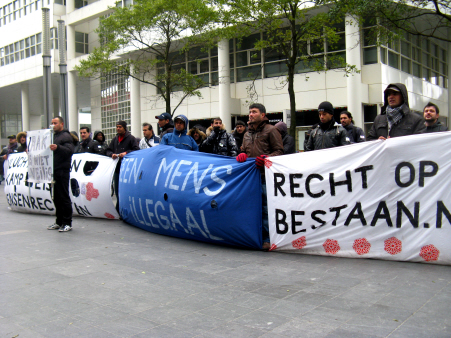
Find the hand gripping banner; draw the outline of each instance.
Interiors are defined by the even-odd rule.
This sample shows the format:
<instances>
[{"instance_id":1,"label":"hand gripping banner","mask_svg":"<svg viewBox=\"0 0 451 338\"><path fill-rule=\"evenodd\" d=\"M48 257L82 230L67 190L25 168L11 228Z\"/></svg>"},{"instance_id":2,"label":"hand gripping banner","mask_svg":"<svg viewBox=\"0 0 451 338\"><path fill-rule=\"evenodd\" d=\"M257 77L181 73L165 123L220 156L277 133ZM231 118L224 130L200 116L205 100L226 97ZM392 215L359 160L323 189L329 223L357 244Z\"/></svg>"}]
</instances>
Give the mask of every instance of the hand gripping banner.
<instances>
[{"instance_id":1,"label":"hand gripping banner","mask_svg":"<svg viewBox=\"0 0 451 338\"><path fill-rule=\"evenodd\" d=\"M119 219L118 215L111 197L111 183L117 161L107 157L98 155L85 153L72 155L72 163L70 177L70 185L69 189L74 215L89 217ZM27 212L49 214L55 214L54 204L51 198L50 184L44 183L34 183L29 181L28 166L29 155L26 153L13 153L8 156L8 160L4 164L7 173L5 179L5 192L8 204L13 211Z\"/></svg>"},{"instance_id":2,"label":"hand gripping banner","mask_svg":"<svg viewBox=\"0 0 451 338\"><path fill-rule=\"evenodd\" d=\"M194 240L252 248L261 248L262 241L261 226L261 195L260 174L253 161L238 163L235 158L188 151L164 145L130 153L122 161L119 183L120 207L121 215L126 222L151 232Z\"/></svg>"},{"instance_id":3,"label":"hand gripping banner","mask_svg":"<svg viewBox=\"0 0 451 338\"><path fill-rule=\"evenodd\" d=\"M451 179L451 132L442 132L361 143L335 148L270 158L265 162L267 186L271 244L273 250L287 250L298 253L347 257L426 262L444 264L451 264Z\"/></svg>"}]
</instances>

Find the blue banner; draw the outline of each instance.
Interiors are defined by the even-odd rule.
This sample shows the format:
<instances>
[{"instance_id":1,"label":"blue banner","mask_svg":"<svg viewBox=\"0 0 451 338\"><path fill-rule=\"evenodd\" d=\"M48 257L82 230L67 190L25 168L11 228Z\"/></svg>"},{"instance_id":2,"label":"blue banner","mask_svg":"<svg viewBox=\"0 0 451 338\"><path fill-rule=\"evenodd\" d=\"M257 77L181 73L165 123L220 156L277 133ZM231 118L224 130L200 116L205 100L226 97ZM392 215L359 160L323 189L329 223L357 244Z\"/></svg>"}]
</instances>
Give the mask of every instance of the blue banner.
<instances>
[{"instance_id":1,"label":"blue banner","mask_svg":"<svg viewBox=\"0 0 451 338\"><path fill-rule=\"evenodd\" d=\"M126 222L151 232L177 237L213 243L260 249L262 245L262 206L260 172L256 169L254 159L240 164L234 158L177 149L173 147L162 145L129 153L122 161L119 183L120 214Z\"/></svg>"}]
</instances>

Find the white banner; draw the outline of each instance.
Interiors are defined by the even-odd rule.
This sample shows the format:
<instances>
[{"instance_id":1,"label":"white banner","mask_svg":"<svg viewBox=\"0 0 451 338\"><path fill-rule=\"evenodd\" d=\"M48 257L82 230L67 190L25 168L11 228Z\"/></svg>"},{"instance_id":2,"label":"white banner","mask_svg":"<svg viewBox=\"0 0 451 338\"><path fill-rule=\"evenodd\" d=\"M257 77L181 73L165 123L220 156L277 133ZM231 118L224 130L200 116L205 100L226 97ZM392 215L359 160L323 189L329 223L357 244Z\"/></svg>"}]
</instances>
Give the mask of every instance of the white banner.
<instances>
[{"instance_id":1,"label":"white banner","mask_svg":"<svg viewBox=\"0 0 451 338\"><path fill-rule=\"evenodd\" d=\"M113 175L118 161L104 156L86 153L84 154L73 154L72 159L69 189L74 215L102 218L118 219L119 215L116 211L115 206L111 197L111 187ZM49 214L55 214L54 205L51 196L50 185L46 183L34 183L29 180L27 175L28 163L28 158L26 153L13 153L8 156L8 160L5 163L5 169L8 169L5 179L5 192L8 204L12 210L16 211Z\"/></svg>"},{"instance_id":2,"label":"white banner","mask_svg":"<svg viewBox=\"0 0 451 338\"><path fill-rule=\"evenodd\" d=\"M40 130L27 131L28 170L28 181L35 183L51 183L53 179L53 152L49 148L52 143L52 131L49 129L44 129Z\"/></svg>"},{"instance_id":3,"label":"white banner","mask_svg":"<svg viewBox=\"0 0 451 338\"><path fill-rule=\"evenodd\" d=\"M270 231L272 250L289 250L296 253L360 258L373 258L393 260L451 264L451 248L449 244L451 236L451 131L354 144L336 148L269 158L265 163Z\"/></svg>"}]
</instances>

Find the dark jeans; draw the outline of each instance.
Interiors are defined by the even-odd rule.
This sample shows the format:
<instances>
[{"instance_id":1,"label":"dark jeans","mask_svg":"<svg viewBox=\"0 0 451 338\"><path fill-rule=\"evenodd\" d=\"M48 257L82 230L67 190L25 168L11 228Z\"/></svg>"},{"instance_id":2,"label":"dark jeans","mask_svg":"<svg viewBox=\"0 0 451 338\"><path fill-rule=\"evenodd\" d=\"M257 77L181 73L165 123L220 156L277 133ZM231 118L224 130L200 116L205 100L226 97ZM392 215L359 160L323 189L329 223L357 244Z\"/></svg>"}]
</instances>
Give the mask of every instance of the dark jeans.
<instances>
[{"instance_id":1,"label":"dark jeans","mask_svg":"<svg viewBox=\"0 0 451 338\"><path fill-rule=\"evenodd\" d=\"M53 198L56 211L56 224L61 225L72 225L72 206L69 194L69 184L70 174L69 170L66 171L58 171L54 173L54 180L55 182L53 186L54 195Z\"/></svg>"},{"instance_id":2,"label":"dark jeans","mask_svg":"<svg viewBox=\"0 0 451 338\"><path fill-rule=\"evenodd\" d=\"M269 232L268 208L267 203L267 195L266 182L264 177L262 177L261 185L262 189L262 237L263 243L268 242L266 243L270 243Z\"/></svg>"},{"instance_id":3,"label":"dark jeans","mask_svg":"<svg viewBox=\"0 0 451 338\"><path fill-rule=\"evenodd\" d=\"M120 172L115 172L113 177L113 181L114 189L117 200L116 209L120 216L119 207L119 178Z\"/></svg>"}]
</instances>

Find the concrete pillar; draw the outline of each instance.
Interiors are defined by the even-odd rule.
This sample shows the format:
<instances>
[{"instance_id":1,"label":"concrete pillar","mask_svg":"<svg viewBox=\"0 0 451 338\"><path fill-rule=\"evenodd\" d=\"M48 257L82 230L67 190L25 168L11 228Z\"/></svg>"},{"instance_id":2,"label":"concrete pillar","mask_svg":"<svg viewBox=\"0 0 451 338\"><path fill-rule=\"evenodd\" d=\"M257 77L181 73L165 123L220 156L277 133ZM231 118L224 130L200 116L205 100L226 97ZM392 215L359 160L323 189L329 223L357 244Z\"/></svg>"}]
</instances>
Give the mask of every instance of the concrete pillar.
<instances>
[{"instance_id":1,"label":"concrete pillar","mask_svg":"<svg viewBox=\"0 0 451 338\"><path fill-rule=\"evenodd\" d=\"M75 1L73 0L66 0L66 14L68 14L74 11L75 9Z\"/></svg>"},{"instance_id":2,"label":"concrete pillar","mask_svg":"<svg viewBox=\"0 0 451 338\"><path fill-rule=\"evenodd\" d=\"M131 112L130 117L130 125L131 123L130 131L133 136L142 138L141 131L141 104L140 98L141 100L140 89L140 81L131 77L130 80L130 108ZM131 67L131 74L134 73L132 65Z\"/></svg>"},{"instance_id":3,"label":"concrete pillar","mask_svg":"<svg viewBox=\"0 0 451 338\"><path fill-rule=\"evenodd\" d=\"M68 114L69 118L68 125L65 121L65 127L71 131L78 131L79 127L78 120L78 113L77 90L76 88L77 84L77 74L73 71L69 71L68 74Z\"/></svg>"},{"instance_id":4,"label":"concrete pillar","mask_svg":"<svg viewBox=\"0 0 451 338\"><path fill-rule=\"evenodd\" d=\"M29 90L28 83L25 83L21 84L21 96L22 116L22 130L24 131L28 131L30 130L30 126L29 101Z\"/></svg>"},{"instance_id":5,"label":"concrete pillar","mask_svg":"<svg viewBox=\"0 0 451 338\"><path fill-rule=\"evenodd\" d=\"M447 116L447 126L449 127L451 124L449 120L450 120L451 114L451 99L450 95L451 89L450 90L449 85L451 82L451 50L448 46L447 55L447 61L446 59L448 72L446 75L447 75L448 82L447 89L446 89L448 93L448 101L447 110L448 110L446 114L442 114ZM448 28L448 37L451 37L451 28Z\"/></svg>"},{"instance_id":6,"label":"concrete pillar","mask_svg":"<svg viewBox=\"0 0 451 338\"><path fill-rule=\"evenodd\" d=\"M226 128L231 129L231 101L230 78L230 73L229 50L229 41L226 39L222 39L218 44L218 58L219 92L219 116L223 121L226 126Z\"/></svg>"},{"instance_id":7,"label":"concrete pillar","mask_svg":"<svg viewBox=\"0 0 451 338\"><path fill-rule=\"evenodd\" d=\"M355 65L360 71L362 66L361 57L360 32L358 21L348 14L345 19L346 23L345 31L346 39L346 62L351 65ZM347 99L348 111L352 113L356 126L363 128L364 121L361 88L362 90L361 73L357 74L352 74L347 77Z\"/></svg>"},{"instance_id":8,"label":"concrete pillar","mask_svg":"<svg viewBox=\"0 0 451 338\"><path fill-rule=\"evenodd\" d=\"M75 48L75 26L69 25L65 27L67 27L67 34L66 38L67 42L67 60L69 61L75 58L76 57Z\"/></svg>"}]
</instances>

